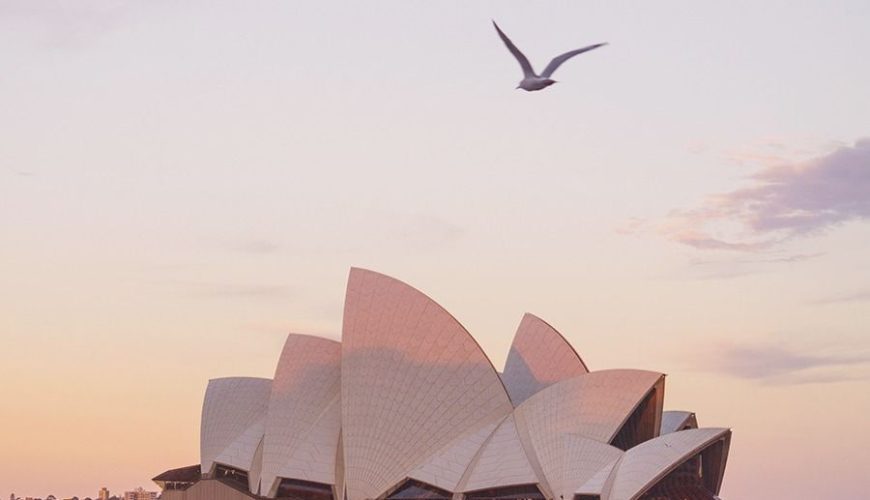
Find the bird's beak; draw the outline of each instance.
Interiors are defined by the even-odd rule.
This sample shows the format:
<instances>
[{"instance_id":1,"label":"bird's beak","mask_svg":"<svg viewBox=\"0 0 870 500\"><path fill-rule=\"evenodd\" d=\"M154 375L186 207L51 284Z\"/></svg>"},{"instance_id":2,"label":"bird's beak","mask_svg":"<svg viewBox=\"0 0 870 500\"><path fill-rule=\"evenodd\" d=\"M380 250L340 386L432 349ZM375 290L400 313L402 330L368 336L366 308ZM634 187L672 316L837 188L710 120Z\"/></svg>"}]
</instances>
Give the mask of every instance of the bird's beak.
<instances>
[{"instance_id":1,"label":"bird's beak","mask_svg":"<svg viewBox=\"0 0 870 500\"><path fill-rule=\"evenodd\" d=\"M517 87L514 88L516 89L521 89L521 86L517 86Z\"/></svg>"}]
</instances>

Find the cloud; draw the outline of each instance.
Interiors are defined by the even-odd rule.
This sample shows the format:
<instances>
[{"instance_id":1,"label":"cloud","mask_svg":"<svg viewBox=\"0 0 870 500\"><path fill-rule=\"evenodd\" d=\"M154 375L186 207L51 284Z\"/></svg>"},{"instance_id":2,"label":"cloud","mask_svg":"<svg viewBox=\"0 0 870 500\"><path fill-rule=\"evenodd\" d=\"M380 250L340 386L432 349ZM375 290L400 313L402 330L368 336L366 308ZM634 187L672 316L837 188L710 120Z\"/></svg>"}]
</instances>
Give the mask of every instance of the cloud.
<instances>
[{"instance_id":1,"label":"cloud","mask_svg":"<svg viewBox=\"0 0 870 500\"><path fill-rule=\"evenodd\" d=\"M820 141L816 138L806 137L795 138L772 136L760 138L744 147L725 151L725 157L737 165L744 167L774 167L785 164L794 163L803 158L813 157L824 154L832 150L847 145L840 141ZM793 143L799 143L800 147L793 147Z\"/></svg>"},{"instance_id":2,"label":"cloud","mask_svg":"<svg viewBox=\"0 0 870 500\"><path fill-rule=\"evenodd\" d=\"M12 167L7 167L6 169L9 174L20 177L31 177L36 175L35 172L28 170L23 170L18 168Z\"/></svg>"},{"instance_id":3,"label":"cloud","mask_svg":"<svg viewBox=\"0 0 870 500\"><path fill-rule=\"evenodd\" d=\"M849 221L870 219L870 138L864 138L849 146L840 146L828 154L803 163L786 163L766 167L750 178L751 185L741 189L710 196L697 208L686 210L675 210L656 225L657 232L668 239L699 249L731 250L749 252L765 250L792 238L819 233Z\"/></svg>"},{"instance_id":4,"label":"cloud","mask_svg":"<svg viewBox=\"0 0 870 500\"><path fill-rule=\"evenodd\" d=\"M771 263L787 263L802 262L824 256L825 252L816 252L818 253L804 254L796 254L784 256L752 260L746 262Z\"/></svg>"},{"instance_id":5,"label":"cloud","mask_svg":"<svg viewBox=\"0 0 870 500\"><path fill-rule=\"evenodd\" d=\"M870 300L870 289L861 291L843 294L820 299L813 301L814 304L829 304L864 301Z\"/></svg>"},{"instance_id":6,"label":"cloud","mask_svg":"<svg viewBox=\"0 0 870 500\"><path fill-rule=\"evenodd\" d=\"M33 34L42 46L52 48L81 46L92 39L116 28L122 21L131 16L132 3L118 0L8 0L0 3L0 25L7 30L20 30Z\"/></svg>"},{"instance_id":7,"label":"cloud","mask_svg":"<svg viewBox=\"0 0 870 500\"><path fill-rule=\"evenodd\" d=\"M777 266L787 267L793 263L803 262L825 256L824 252L814 253L787 254L772 252L765 252L760 254L753 254L748 257L736 257L731 256L711 259L692 258L685 264L681 264L675 268L661 270L659 277L665 279L688 280L713 280L737 278L771 271L772 267Z\"/></svg>"},{"instance_id":8,"label":"cloud","mask_svg":"<svg viewBox=\"0 0 870 500\"><path fill-rule=\"evenodd\" d=\"M832 382L870 378L870 352L860 353L853 350L849 353L816 351L809 353L800 353L780 346L768 345L732 345L721 346L715 353L712 369L739 378L755 380L765 383L791 385L796 384Z\"/></svg>"},{"instance_id":9,"label":"cloud","mask_svg":"<svg viewBox=\"0 0 870 500\"><path fill-rule=\"evenodd\" d=\"M196 294L201 296L219 298L253 298L257 299L268 298L280 298L288 296L290 291L287 287L274 285L248 285L226 284L198 284Z\"/></svg>"},{"instance_id":10,"label":"cloud","mask_svg":"<svg viewBox=\"0 0 870 500\"><path fill-rule=\"evenodd\" d=\"M259 257L270 255L320 256L333 255L349 256L355 259L360 255L375 252L381 255L388 253L402 255L436 252L450 248L463 240L467 236L465 228L435 214L398 212L393 209L359 209L353 208L335 218L326 215L322 223L290 231L300 235L294 238L282 237L289 231L277 229L273 234L265 233L255 237L214 240L204 240L211 248L216 246L225 251Z\"/></svg>"},{"instance_id":11,"label":"cloud","mask_svg":"<svg viewBox=\"0 0 870 500\"><path fill-rule=\"evenodd\" d=\"M175 287L182 290L191 297L221 299L227 298L236 299L251 299L260 300L283 299L293 295L293 290L286 286L262 284L246 284L199 282L190 281L165 280L154 282L161 285Z\"/></svg>"},{"instance_id":12,"label":"cloud","mask_svg":"<svg viewBox=\"0 0 870 500\"><path fill-rule=\"evenodd\" d=\"M231 244L230 249L237 252L261 255L268 254L272 254L277 252L281 249L281 245L273 241L265 240L250 240Z\"/></svg>"},{"instance_id":13,"label":"cloud","mask_svg":"<svg viewBox=\"0 0 870 500\"><path fill-rule=\"evenodd\" d=\"M395 228L394 238L400 241L410 250L417 250L437 248L450 245L466 236L463 228L442 218L427 214L414 214L402 218Z\"/></svg>"},{"instance_id":14,"label":"cloud","mask_svg":"<svg viewBox=\"0 0 870 500\"><path fill-rule=\"evenodd\" d=\"M751 266L738 263L725 261L717 262L709 261L711 262L691 262L687 265L664 271L661 275L662 279L675 280L717 280L738 278L757 274L762 271L756 266Z\"/></svg>"},{"instance_id":15,"label":"cloud","mask_svg":"<svg viewBox=\"0 0 870 500\"><path fill-rule=\"evenodd\" d=\"M801 262L814 259L826 255L823 251L818 253L781 255L777 256L775 255L766 257L762 256L755 258L739 258L722 261L713 260L695 259L691 260L690 265L695 266L717 265L724 264L758 264L781 263L788 263Z\"/></svg>"}]
</instances>

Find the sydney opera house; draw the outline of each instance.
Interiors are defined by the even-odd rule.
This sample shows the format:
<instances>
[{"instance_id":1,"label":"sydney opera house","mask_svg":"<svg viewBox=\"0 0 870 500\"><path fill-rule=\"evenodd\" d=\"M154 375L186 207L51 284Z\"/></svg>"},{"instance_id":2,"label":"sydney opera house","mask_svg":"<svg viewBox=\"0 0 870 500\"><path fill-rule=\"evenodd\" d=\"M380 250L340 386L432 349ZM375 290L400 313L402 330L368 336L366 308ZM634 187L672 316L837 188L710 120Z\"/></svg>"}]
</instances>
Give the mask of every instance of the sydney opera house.
<instances>
[{"instance_id":1,"label":"sydney opera house","mask_svg":"<svg viewBox=\"0 0 870 500\"><path fill-rule=\"evenodd\" d=\"M206 391L201 418L200 464L164 472L153 479L163 488L163 500L297 499L302 500L515 500L685 500L718 499L732 434L726 428L698 428L694 412L663 411L665 380L663 373L630 369L591 371L570 344L550 325L529 313L521 319L503 370L498 372L476 341L453 316L424 294L398 280L370 271L352 268L347 286L341 342L307 335L289 334L272 379L237 377L210 380Z\"/></svg>"}]
</instances>

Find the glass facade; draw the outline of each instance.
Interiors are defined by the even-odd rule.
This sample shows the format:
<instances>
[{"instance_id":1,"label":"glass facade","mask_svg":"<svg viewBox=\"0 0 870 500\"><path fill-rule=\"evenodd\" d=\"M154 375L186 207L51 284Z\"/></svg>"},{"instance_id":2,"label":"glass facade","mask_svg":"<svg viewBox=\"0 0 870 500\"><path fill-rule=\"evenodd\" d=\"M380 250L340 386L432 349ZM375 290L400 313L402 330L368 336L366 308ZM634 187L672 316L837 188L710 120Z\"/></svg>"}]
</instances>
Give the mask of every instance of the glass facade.
<instances>
[{"instance_id":1,"label":"glass facade","mask_svg":"<svg viewBox=\"0 0 870 500\"><path fill-rule=\"evenodd\" d=\"M452 497L452 493L428 484L418 481L409 479L387 496L387 500L450 500Z\"/></svg>"},{"instance_id":2,"label":"glass facade","mask_svg":"<svg viewBox=\"0 0 870 500\"><path fill-rule=\"evenodd\" d=\"M544 496L536 485L532 484L519 485L495 488L470 492L465 495L466 500L545 500Z\"/></svg>"},{"instance_id":3,"label":"glass facade","mask_svg":"<svg viewBox=\"0 0 870 500\"><path fill-rule=\"evenodd\" d=\"M291 479L282 479L278 488L276 498L281 499L304 500L333 500L334 498L332 486L325 484L301 480Z\"/></svg>"}]
</instances>

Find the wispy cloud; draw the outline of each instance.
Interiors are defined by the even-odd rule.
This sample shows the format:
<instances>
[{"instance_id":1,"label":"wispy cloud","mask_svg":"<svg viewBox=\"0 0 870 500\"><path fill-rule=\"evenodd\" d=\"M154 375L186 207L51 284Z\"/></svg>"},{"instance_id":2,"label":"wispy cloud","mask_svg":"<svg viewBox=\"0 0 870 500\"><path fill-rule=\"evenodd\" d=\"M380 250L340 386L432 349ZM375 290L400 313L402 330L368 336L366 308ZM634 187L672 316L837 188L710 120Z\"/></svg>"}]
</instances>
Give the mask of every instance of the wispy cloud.
<instances>
[{"instance_id":1,"label":"wispy cloud","mask_svg":"<svg viewBox=\"0 0 870 500\"><path fill-rule=\"evenodd\" d=\"M870 290L864 290L860 291L842 294L823 298L813 301L814 304L828 304L852 302L866 301L870 301Z\"/></svg>"},{"instance_id":2,"label":"wispy cloud","mask_svg":"<svg viewBox=\"0 0 870 500\"><path fill-rule=\"evenodd\" d=\"M710 259L692 258L687 263L676 268L664 271L661 277L666 279L689 280L705 280L737 278L771 271L774 266L788 267L793 264L819 258L827 254L823 252L811 253L785 254L770 251L743 258L725 257Z\"/></svg>"},{"instance_id":3,"label":"wispy cloud","mask_svg":"<svg viewBox=\"0 0 870 500\"><path fill-rule=\"evenodd\" d=\"M779 257L764 258L760 259L749 260L746 262L767 263L787 263L802 262L824 256L825 252L816 252L818 253L802 254L796 254Z\"/></svg>"},{"instance_id":4,"label":"wispy cloud","mask_svg":"<svg viewBox=\"0 0 870 500\"><path fill-rule=\"evenodd\" d=\"M414 250L438 248L452 244L464 237L465 233L463 228L442 218L427 214L414 214L404 217L396 229L395 238L402 242L407 247Z\"/></svg>"},{"instance_id":5,"label":"wispy cloud","mask_svg":"<svg viewBox=\"0 0 870 500\"><path fill-rule=\"evenodd\" d=\"M750 258L731 259L726 261L698 259L694 259L689 262L693 266L702 266L727 264L731 265L738 264L762 264L777 263L781 264L798 262L802 262L824 256L825 252L818 252L816 253L783 255L761 256Z\"/></svg>"},{"instance_id":6,"label":"wispy cloud","mask_svg":"<svg viewBox=\"0 0 870 500\"><path fill-rule=\"evenodd\" d=\"M266 285L249 285L227 284L197 284L195 294L207 297L222 298L282 298L290 295L290 291L286 286Z\"/></svg>"},{"instance_id":7,"label":"wispy cloud","mask_svg":"<svg viewBox=\"0 0 870 500\"><path fill-rule=\"evenodd\" d=\"M375 251L380 253L393 252L400 254L442 251L462 241L468 235L463 227L442 216L426 213L408 213L387 209L375 209L355 210L349 214L342 214L339 220L327 219L320 227L296 231L301 237L291 238L283 237L278 232L253 238L211 239L202 240L212 248L216 246L225 251L259 257L269 255L347 255L354 256Z\"/></svg>"},{"instance_id":8,"label":"wispy cloud","mask_svg":"<svg viewBox=\"0 0 870 500\"><path fill-rule=\"evenodd\" d=\"M81 46L89 40L114 29L125 19L129 17L134 3L114 0L8 0L0 3L0 24L7 29L22 29L33 33L41 46L53 48Z\"/></svg>"},{"instance_id":9,"label":"wispy cloud","mask_svg":"<svg viewBox=\"0 0 870 500\"><path fill-rule=\"evenodd\" d=\"M750 252L765 250L791 238L821 232L845 222L870 218L870 138L864 138L849 146L841 146L828 154L803 163L787 163L766 167L751 177L749 187L710 196L697 208L672 212L655 226L658 233L671 240L699 249L732 250Z\"/></svg>"},{"instance_id":10,"label":"wispy cloud","mask_svg":"<svg viewBox=\"0 0 870 500\"><path fill-rule=\"evenodd\" d=\"M810 353L793 350L781 346L769 345L738 345L732 344L719 347L712 358L714 370L739 378L755 380L769 384L796 384L832 382L870 378L870 352L835 352L819 350Z\"/></svg>"},{"instance_id":11,"label":"wispy cloud","mask_svg":"<svg viewBox=\"0 0 870 500\"><path fill-rule=\"evenodd\" d=\"M18 168L12 167L7 167L6 170L12 175L23 177L31 177L36 175L34 171L24 170Z\"/></svg>"},{"instance_id":12,"label":"wispy cloud","mask_svg":"<svg viewBox=\"0 0 870 500\"><path fill-rule=\"evenodd\" d=\"M293 296L293 290L288 287L279 285L257 284L219 283L192 281L165 280L154 282L157 284L174 287L186 295L197 298L232 299L259 299L263 300L282 299Z\"/></svg>"},{"instance_id":13,"label":"wispy cloud","mask_svg":"<svg viewBox=\"0 0 870 500\"><path fill-rule=\"evenodd\" d=\"M817 138L805 137L801 138L777 136L769 136L760 138L752 143L736 148L731 148L723 152L725 157L735 164L746 167L776 167L784 164L797 163L802 159L823 155L832 150L848 144L840 141L821 141Z\"/></svg>"},{"instance_id":14,"label":"wispy cloud","mask_svg":"<svg viewBox=\"0 0 870 500\"><path fill-rule=\"evenodd\" d=\"M229 246L231 250L243 253L262 255L276 253L281 249L281 245L276 242L268 240L259 239L257 240L253 240L243 241L231 244Z\"/></svg>"}]
</instances>

